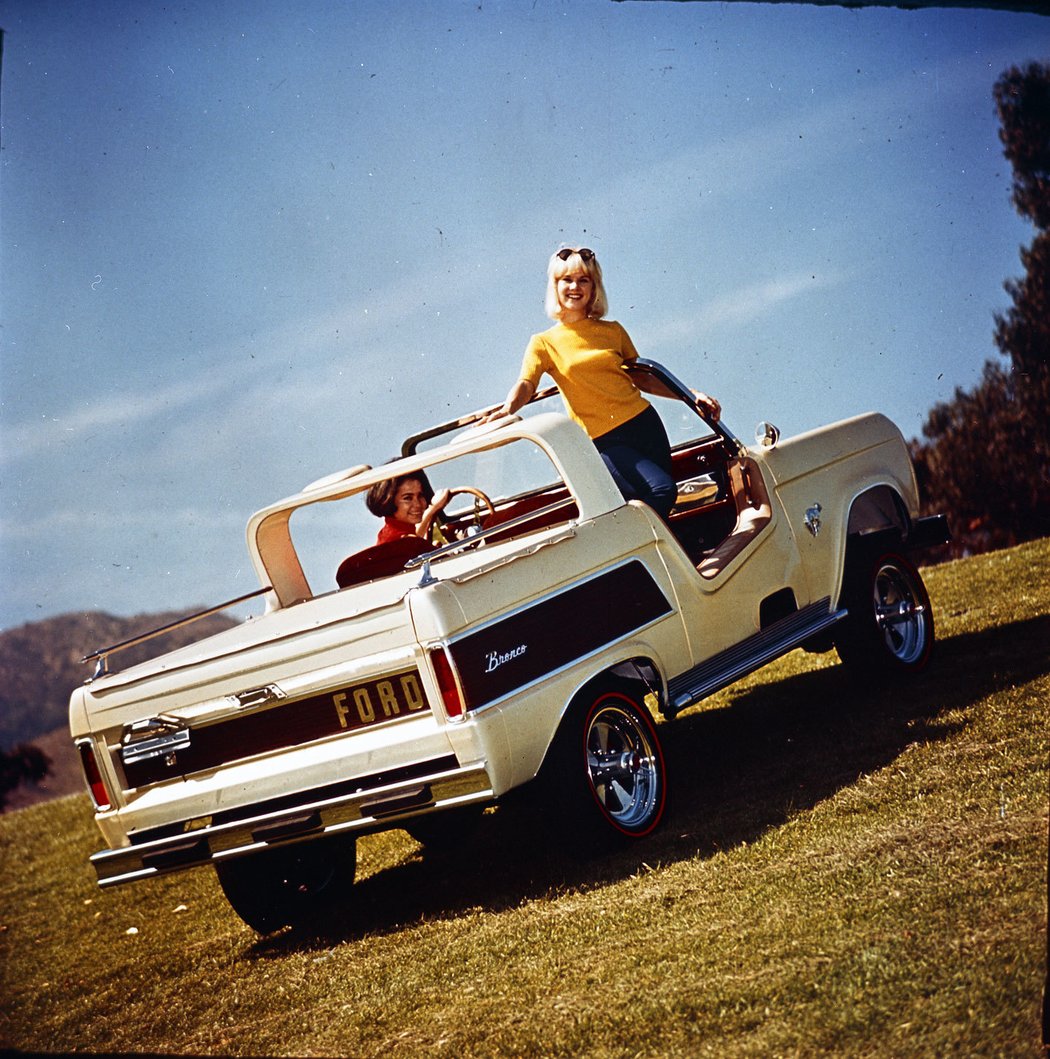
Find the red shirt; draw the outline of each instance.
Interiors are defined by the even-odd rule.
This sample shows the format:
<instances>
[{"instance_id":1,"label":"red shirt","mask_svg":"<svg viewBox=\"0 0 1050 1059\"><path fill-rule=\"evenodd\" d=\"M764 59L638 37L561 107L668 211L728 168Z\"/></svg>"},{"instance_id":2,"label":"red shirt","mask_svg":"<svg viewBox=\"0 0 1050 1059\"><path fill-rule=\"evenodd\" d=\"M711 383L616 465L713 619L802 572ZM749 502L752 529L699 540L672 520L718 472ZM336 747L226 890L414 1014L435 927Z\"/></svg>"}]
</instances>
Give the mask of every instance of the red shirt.
<instances>
[{"instance_id":1,"label":"red shirt","mask_svg":"<svg viewBox=\"0 0 1050 1059\"><path fill-rule=\"evenodd\" d=\"M381 544L408 536L416 536L416 525L390 516L387 516L378 534L376 543Z\"/></svg>"}]
</instances>

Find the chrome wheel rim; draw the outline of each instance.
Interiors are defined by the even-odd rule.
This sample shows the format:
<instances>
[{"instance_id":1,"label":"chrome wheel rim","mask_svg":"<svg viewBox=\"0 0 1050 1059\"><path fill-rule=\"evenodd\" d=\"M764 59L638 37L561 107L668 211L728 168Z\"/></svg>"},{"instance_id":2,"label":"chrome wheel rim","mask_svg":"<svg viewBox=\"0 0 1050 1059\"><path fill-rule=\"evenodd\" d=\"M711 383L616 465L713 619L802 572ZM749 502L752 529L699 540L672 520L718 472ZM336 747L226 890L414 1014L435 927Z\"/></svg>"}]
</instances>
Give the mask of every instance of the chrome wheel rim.
<instances>
[{"instance_id":1,"label":"chrome wheel rim","mask_svg":"<svg viewBox=\"0 0 1050 1059\"><path fill-rule=\"evenodd\" d=\"M651 819L659 804L662 795L658 751L649 734L631 713L619 706L605 705L595 713L586 734L586 752L588 776L591 787L604 813L618 826L627 830L638 830Z\"/></svg>"},{"instance_id":2,"label":"chrome wheel rim","mask_svg":"<svg viewBox=\"0 0 1050 1059\"><path fill-rule=\"evenodd\" d=\"M900 663L909 664L920 659L925 649L928 636L928 613L921 594L909 574L895 563L887 562L879 566L875 576L873 588L875 619L887 649Z\"/></svg>"}]
</instances>

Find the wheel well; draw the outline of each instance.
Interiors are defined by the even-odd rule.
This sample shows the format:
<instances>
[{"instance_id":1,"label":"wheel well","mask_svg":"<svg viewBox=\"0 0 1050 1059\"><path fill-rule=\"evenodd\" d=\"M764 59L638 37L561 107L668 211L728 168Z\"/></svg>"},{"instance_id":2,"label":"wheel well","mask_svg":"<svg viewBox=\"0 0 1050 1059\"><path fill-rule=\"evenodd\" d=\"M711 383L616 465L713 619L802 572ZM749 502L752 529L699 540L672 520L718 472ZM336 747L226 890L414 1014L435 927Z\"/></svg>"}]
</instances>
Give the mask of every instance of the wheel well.
<instances>
[{"instance_id":1,"label":"wheel well","mask_svg":"<svg viewBox=\"0 0 1050 1059\"><path fill-rule=\"evenodd\" d=\"M847 536L851 538L882 532L896 532L902 539L907 536L910 520L903 500L897 491L888 485L878 485L856 496L851 505L847 526Z\"/></svg>"},{"instance_id":2,"label":"wheel well","mask_svg":"<svg viewBox=\"0 0 1050 1059\"><path fill-rule=\"evenodd\" d=\"M908 536L910 521L904 502L896 490L887 485L880 485L859 494L852 503L847 524L847 535L843 559L842 578L839 588L839 601L841 602L851 567L857 560L857 556L877 547L902 547Z\"/></svg>"},{"instance_id":3,"label":"wheel well","mask_svg":"<svg viewBox=\"0 0 1050 1059\"><path fill-rule=\"evenodd\" d=\"M566 707L560 723L564 721L576 703L594 693L597 689L614 684L631 686L637 693L639 700L644 702L651 712L662 711L667 698L664 679L653 661L642 656L624 660L588 678L573 694Z\"/></svg>"},{"instance_id":4,"label":"wheel well","mask_svg":"<svg viewBox=\"0 0 1050 1059\"><path fill-rule=\"evenodd\" d=\"M640 657L625 661L612 668L608 674L615 679L635 685L643 702L651 694L655 698L647 703L651 711L655 708L662 709L665 701L665 689L663 679L654 662L647 658Z\"/></svg>"},{"instance_id":5,"label":"wheel well","mask_svg":"<svg viewBox=\"0 0 1050 1059\"><path fill-rule=\"evenodd\" d=\"M662 704L664 697L664 681L654 662L647 657L636 657L624 660L594 675L578 688L570 701L570 705L592 693L598 687L607 686L611 683L632 685L642 701L650 693L656 696L658 702Z\"/></svg>"}]
</instances>

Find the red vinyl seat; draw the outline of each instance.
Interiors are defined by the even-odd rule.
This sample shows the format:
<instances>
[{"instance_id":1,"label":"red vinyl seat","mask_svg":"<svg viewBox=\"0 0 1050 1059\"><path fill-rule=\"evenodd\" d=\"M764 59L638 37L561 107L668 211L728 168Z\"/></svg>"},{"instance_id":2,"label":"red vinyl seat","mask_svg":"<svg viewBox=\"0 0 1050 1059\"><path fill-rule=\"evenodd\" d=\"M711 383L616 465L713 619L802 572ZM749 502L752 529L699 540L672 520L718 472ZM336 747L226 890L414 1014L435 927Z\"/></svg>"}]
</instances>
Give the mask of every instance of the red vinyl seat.
<instances>
[{"instance_id":1,"label":"red vinyl seat","mask_svg":"<svg viewBox=\"0 0 1050 1059\"><path fill-rule=\"evenodd\" d=\"M367 548L344 559L336 572L336 580L340 589L353 585L393 575L402 571L406 562L434 548L433 544L419 537L409 535Z\"/></svg>"}]
</instances>

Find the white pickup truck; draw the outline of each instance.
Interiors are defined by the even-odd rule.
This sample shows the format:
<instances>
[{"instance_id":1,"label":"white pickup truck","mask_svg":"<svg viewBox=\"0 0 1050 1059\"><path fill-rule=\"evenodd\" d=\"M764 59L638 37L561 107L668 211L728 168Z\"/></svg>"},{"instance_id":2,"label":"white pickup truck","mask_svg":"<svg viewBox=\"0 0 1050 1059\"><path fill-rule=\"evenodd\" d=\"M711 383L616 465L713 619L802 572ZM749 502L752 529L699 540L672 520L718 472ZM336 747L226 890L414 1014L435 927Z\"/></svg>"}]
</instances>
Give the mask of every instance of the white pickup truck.
<instances>
[{"instance_id":1,"label":"white pickup truck","mask_svg":"<svg viewBox=\"0 0 1050 1059\"><path fill-rule=\"evenodd\" d=\"M679 499L667 523L642 503L624 501L590 440L541 393L524 413L481 426L476 412L407 440L400 459L376 468L362 465L323 478L251 517L246 538L267 610L231 629L122 671L111 671L111 656L153 634L92 652L96 672L70 699L70 726L107 848L90 858L103 887L211 864L234 910L260 933L302 922L345 897L354 875L356 835L402 827L425 843L446 840L510 792L524 787L558 833L585 844L643 839L664 817L669 782L655 713L667 719L795 647L829 650L868 675L922 669L935 639L929 597L908 552L947 539L943 517L920 518L916 482L906 446L896 426L879 414L864 415L785 440L767 423L746 447L725 426L701 419L690 390L657 363L639 362L664 395L654 399L672 438ZM413 536L375 546L372 536L348 547L346 527L358 522L368 487L415 470L464 496L448 505L439 545Z\"/></svg>"}]
</instances>

